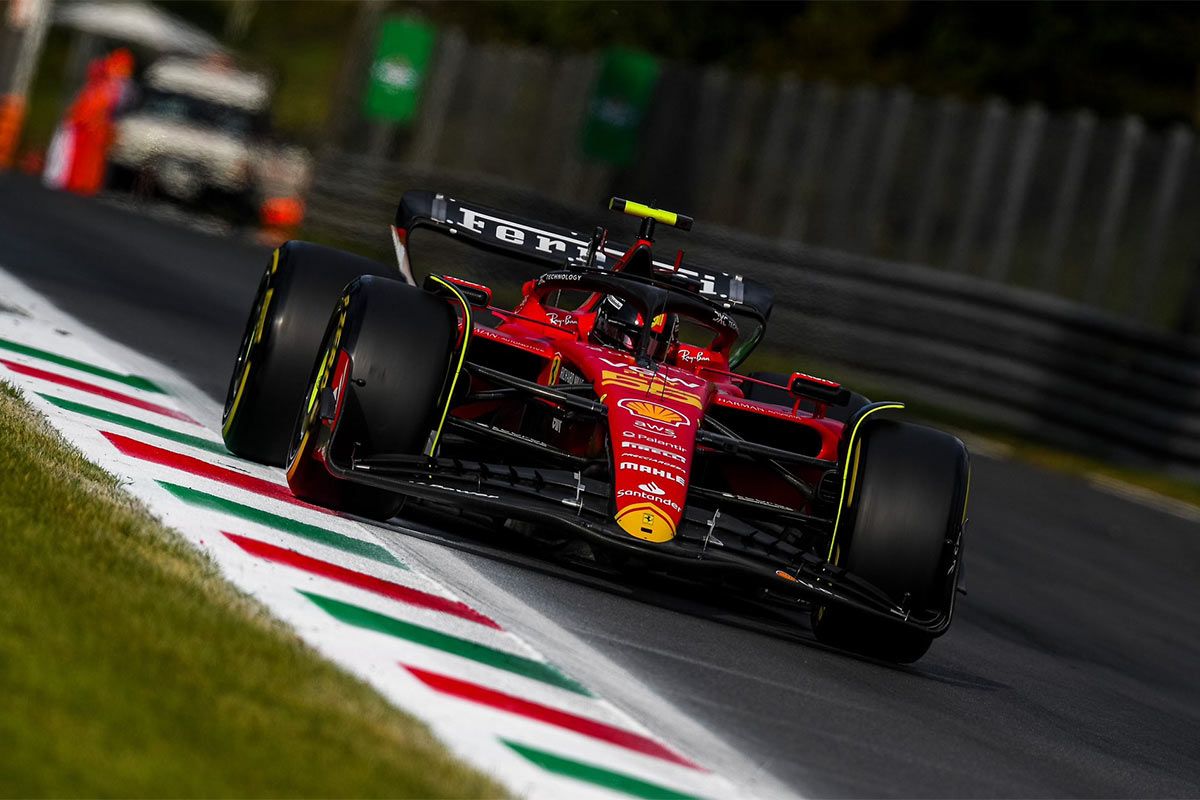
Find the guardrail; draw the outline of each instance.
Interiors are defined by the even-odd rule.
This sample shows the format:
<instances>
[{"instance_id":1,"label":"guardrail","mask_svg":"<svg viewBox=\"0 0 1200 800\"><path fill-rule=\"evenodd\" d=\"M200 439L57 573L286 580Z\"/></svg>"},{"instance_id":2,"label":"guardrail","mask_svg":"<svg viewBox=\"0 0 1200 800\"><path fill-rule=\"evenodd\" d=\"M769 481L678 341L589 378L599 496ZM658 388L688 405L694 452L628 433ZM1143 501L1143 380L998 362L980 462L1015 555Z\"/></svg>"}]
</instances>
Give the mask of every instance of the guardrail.
<instances>
[{"instance_id":1,"label":"guardrail","mask_svg":"<svg viewBox=\"0 0 1200 800\"><path fill-rule=\"evenodd\" d=\"M1149 462L1200 475L1200 340L1169 334L1053 296L964 275L744 234L700 220L692 234L659 233L664 244L683 246L698 262L757 276L774 286L778 297L766 345L796 353L801 365L813 362L844 368L900 397L949 408L1044 439L1120 460ZM319 165L310 204L310 225L325 234L381 252L391 248L386 226L399 196L407 188L434 188L551 221L578 226L607 221L599 201L594 209L569 208L517 186L482 177L329 153Z\"/></svg>"},{"instance_id":2,"label":"guardrail","mask_svg":"<svg viewBox=\"0 0 1200 800\"><path fill-rule=\"evenodd\" d=\"M796 241L876 258L902 261L1052 294L1169 331L1198 323L1200 297L1186 293L1200 251L1200 173L1195 131L1187 125L1158 130L1137 117L1105 118L1086 110L1052 111L1037 105L1016 108L995 97L979 102L919 94L901 86L843 85L788 76L740 74L723 67L664 62L629 160L585 151L586 131L606 105L598 96L608 57L603 51L571 53L469 41L460 30L441 31L418 118L410 128L355 119L354 85L345 85L335 148L524 184L565 205L589 204L605 193L642 197L773 240ZM364 53L370 48L372 26L365 26Z\"/></svg>"}]
</instances>

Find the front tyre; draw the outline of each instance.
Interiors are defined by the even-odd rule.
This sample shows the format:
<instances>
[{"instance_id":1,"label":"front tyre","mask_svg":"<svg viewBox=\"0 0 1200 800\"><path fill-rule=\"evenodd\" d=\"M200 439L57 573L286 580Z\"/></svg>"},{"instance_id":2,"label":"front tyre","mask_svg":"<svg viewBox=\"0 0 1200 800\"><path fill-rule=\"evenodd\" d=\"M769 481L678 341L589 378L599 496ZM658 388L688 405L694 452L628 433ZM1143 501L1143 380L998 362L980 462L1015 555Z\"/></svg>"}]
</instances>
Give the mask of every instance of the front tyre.
<instances>
[{"instance_id":1,"label":"front tyre","mask_svg":"<svg viewBox=\"0 0 1200 800\"><path fill-rule=\"evenodd\" d=\"M292 433L288 459L288 483L296 497L325 507L375 519L388 519L398 511L403 499L397 494L333 476L327 465L330 461L345 468L356 455L420 455L445 401L443 395L458 334L457 318L447 302L401 281L368 276L349 284L338 302L328 326Z\"/></svg>"},{"instance_id":2,"label":"front tyre","mask_svg":"<svg viewBox=\"0 0 1200 800\"><path fill-rule=\"evenodd\" d=\"M345 286L360 275L399 276L396 269L350 253L300 241L288 241L274 252L261 281L248 317L228 389L222 420L222 435L227 448L234 454L266 465L284 465L297 406L309 378L331 308Z\"/></svg>"},{"instance_id":3,"label":"front tyre","mask_svg":"<svg viewBox=\"0 0 1200 800\"><path fill-rule=\"evenodd\" d=\"M896 603L906 606L916 618L951 614L966 507L970 469L968 453L959 439L931 428L890 420L867 420L846 455L848 475L831 561L880 589ZM935 634L845 607L832 605L815 608L812 621L814 633L821 642L872 657L899 663L911 663L925 654Z\"/></svg>"}]
</instances>

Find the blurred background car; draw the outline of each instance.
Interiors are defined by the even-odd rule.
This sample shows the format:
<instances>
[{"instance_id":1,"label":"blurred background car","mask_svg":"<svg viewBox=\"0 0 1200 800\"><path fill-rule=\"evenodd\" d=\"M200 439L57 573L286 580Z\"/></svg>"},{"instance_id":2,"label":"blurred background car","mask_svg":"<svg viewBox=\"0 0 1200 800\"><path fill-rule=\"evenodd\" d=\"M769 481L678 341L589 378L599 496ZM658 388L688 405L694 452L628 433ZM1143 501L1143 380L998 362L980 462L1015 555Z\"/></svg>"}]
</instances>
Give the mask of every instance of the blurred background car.
<instances>
[{"instance_id":1,"label":"blurred background car","mask_svg":"<svg viewBox=\"0 0 1200 800\"><path fill-rule=\"evenodd\" d=\"M148 196L159 194L192 208L212 211L241 224L258 223L265 203L282 198L297 198L308 173L308 158L301 148L276 145L270 137L270 82L264 74L239 69L224 60L169 57L153 63L144 73L140 101L117 121L115 135L108 158L108 189ZM285 221L292 226L300 222L298 216Z\"/></svg>"}]
</instances>

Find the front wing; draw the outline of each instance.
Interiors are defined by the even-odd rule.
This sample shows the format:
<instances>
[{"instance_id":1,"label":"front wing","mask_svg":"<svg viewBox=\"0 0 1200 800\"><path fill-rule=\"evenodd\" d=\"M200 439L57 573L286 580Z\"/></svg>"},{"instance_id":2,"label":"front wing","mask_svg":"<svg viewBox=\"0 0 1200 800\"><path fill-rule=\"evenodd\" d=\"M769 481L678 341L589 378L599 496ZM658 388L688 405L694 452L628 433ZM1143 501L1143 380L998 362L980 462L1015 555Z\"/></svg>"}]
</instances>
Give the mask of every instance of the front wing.
<instances>
[{"instance_id":1,"label":"front wing","mask_svg":"<svg viewBox=\"0 0 1200 800\"><path fill-rule=\"evenodd\" d=\"M938 635L949 627L950 613L917 614L897 604L879 589L810 551L794 546L733 513L712 511L690 501L675 538L665 543L650 543L631 536L614 523L610 485L572 470L517 467L456 459L378 455L339 464L326 457L325 467L337 478L392 491L411 498L450 505L486 515L534 523L602 549L663 570L674 577L726 587L751 599L794 605L800 603L837 604ZM772 515L791 515L787 522L815 522L804 514L771 508ZM722 507L755 504L752 500L727 495L720 498ZM748 509L757 515L763 509Z\"/></svg>"}]
</instances>

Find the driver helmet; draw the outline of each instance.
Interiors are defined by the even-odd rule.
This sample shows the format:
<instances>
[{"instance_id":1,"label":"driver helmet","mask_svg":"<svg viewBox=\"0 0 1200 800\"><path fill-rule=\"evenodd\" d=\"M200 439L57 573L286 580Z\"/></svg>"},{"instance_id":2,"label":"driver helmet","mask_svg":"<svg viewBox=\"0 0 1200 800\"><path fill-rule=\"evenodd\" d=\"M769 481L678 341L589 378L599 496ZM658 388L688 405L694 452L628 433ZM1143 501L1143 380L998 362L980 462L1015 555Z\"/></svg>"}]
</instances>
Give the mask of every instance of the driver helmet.
<instances>
[{"instance_id":1,"label":"driver helmet","mask_svg":"<svg viewBox=\"0 0 1200 800\"><path fill-rule=\"evenodd\" d=\"M643 324L642 315L632 303L614 295L608 295L598 306L592 332L592 339L598 343L629 353L635 352ZM677 315L660 314L652 321L650 342L647 354L651 359L664 360L672 346L677 342L679 323Z\"/></svg>"}]
</instances>

